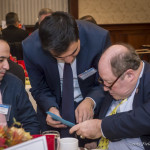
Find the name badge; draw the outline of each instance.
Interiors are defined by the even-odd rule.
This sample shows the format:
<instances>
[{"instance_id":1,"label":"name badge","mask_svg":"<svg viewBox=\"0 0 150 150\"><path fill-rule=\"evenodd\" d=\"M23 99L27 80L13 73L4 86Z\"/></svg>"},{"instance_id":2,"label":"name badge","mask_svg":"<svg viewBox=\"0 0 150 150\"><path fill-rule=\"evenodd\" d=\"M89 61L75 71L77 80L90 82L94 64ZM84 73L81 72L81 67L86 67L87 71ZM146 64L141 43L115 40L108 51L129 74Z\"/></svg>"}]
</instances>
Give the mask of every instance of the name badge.
<instances>
[{"instance_id":1,"label":"name badge","mask_svg":"<svg viewBox=\"0 0 150 150\"><path fill-rule=\"evenodd\" d=\"M91 68L82 73L78 75L79 78L83 80L84 80L96 73L98 71L94 68Z\"/></svg>"},{"instance_id":2,"label":"name badge","mask_svg":"<svg viewBox=\"0 0 150 150\"><path fill-rule=\"evenodd\" d=\"M11 106L10 105L0 104L0 114L2 114L6 116L6 120L9 121L9 118Z\"/></svg>"},{"instance_id":3,"label":"name badge","mask_svg":"<svg viewBox=\"0 0 150 150\"><path fill-rule=\"evenodd\" d=\"M0 104L0 114L8 115L6 114L8 114L9 106L7 105Z\"/></svg>"}]
</instances>

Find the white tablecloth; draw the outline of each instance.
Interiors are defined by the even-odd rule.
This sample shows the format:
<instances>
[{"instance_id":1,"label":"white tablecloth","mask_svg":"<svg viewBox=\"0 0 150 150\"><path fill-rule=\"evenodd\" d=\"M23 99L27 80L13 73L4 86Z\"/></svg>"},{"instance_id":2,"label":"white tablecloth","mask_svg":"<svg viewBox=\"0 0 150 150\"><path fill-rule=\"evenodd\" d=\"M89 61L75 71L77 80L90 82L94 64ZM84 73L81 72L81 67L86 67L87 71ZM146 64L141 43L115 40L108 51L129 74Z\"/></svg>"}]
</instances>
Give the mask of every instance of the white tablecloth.
<instances>
[{"instance_id":1,"label":"white tablecloth","mask_svg":"<svg viewBox=\"0 0 150 150\"><path fill-rule=\"evenodd\" d=\"M29 96L29 98L32 104L34 109L37 110L37 106L36 102L32 96L30 91L29 91L31 87L31 85L26 85L25 88Z\"/></svg>"}]
</instances>

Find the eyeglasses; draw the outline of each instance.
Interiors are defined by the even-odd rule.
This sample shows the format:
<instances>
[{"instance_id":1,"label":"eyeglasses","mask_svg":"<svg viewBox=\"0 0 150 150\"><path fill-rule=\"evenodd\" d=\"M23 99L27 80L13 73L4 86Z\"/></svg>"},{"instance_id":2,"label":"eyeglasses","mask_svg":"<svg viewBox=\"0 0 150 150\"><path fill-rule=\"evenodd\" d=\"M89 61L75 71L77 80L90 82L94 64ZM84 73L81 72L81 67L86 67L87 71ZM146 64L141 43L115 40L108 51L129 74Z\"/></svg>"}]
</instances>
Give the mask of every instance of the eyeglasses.
<instances>
[{"instance_id":1,"label":"eyeglasses","mask_svg":"<svg viewBox=\"0 0 150 150\"><path fill-rule=\"evenodd\" d=\"M109 86L107 86L105 85L103 80L99 77L98 82L110 90L111 90L114 85L119 79L127 70L125 71L119 75L113 83Z\"/></svg>"},{"instance_id":2,"label":"eyeglasses","mask_svg":"<svg viewBox=\"0 0 150 150\"><path fill-rule=\"evenodd\" d=\"M62 57L53 55L52 56L56 58L64 59L75 54L78 49L78 46L73 52L73 53L67 56Z\"/></svg>"}]
</instances>

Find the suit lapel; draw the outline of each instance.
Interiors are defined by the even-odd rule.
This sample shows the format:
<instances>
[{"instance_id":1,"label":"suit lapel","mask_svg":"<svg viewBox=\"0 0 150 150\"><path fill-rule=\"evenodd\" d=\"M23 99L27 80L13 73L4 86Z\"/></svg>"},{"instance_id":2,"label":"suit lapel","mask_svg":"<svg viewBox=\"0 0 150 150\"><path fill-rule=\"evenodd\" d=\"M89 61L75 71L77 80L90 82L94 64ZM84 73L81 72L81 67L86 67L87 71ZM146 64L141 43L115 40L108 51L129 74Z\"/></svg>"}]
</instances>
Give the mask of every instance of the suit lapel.
<instances>
[{"instance_id":1,"label":"suit lapel","mask_svg":"<svg viewBox=\"0 0 150 150\"><path fill-rule=\"evenodd\" d=\"M142 79L141 77L140 82L137 88L136 87L136 91L134 97L133 105L133 109L139 106L143 105L143 100L142 102L143 98L143 91L141 90L145 89L141 87L143 86L142 83Z\"/></svg>"},{"instance_id":2,"label":"suit lapel","mask_svg":"<svg viewBox=\"0 0 150 150\"><path fill-rule=\"evenodd\" d=\"M86 67L86 61L87 63L86 57L87 59L86 55L86 51L83 45L80 46L80 51L76 58L76 65L77 75L79 75L79 74L84 72Z\"/></svg>"},{"instance_id":3,"label":"suit lapel","mask_svg":"<svg viewBox=\"0 0 150 150\"><path fill-rule=\"evenodd\" d=\"M54 87L54 88L57 92L57 94L61 95L60 78L59 73L57 60L51 57L49 59L48 58L46 62L47 66L46 64L46 69L48 73L47 75L48 75L47 79L48 78L52 79L50 81L52 82L48 82L49 86L50 87Z\"/></svg>"},{"instance_id":4,"label":"suit lapel","mask_svg":"<svg viewBox=\"0 0 150 150\"><path fill-rule=\"evenodd\" d=\"M105 117L108 110L113 100L113 98L108 94L107 94L102 104L101 109L99 113L99 118L101 119Z\"/></svg>"}]
</instances>

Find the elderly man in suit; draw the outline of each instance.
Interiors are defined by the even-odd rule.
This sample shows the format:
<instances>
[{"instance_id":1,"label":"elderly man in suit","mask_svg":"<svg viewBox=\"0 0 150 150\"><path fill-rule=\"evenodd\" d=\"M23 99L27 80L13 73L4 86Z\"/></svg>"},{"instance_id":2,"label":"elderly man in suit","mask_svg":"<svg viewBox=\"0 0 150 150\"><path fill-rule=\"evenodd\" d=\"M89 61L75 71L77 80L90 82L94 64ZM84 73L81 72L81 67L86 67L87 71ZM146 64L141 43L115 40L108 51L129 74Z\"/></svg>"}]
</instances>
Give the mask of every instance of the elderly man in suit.
<instances>
[{"instance_id":1,"label":"elderly man in suit","mask_svg":"<svg viewBox=\"0 0 150 150\"><path fill-rule=\"evenodd\" d=\"M98 110L104 97L103 91L97 82L98 74L94 72L96 72L98 61L102 53L110 44L109 32L93 24L83 21L76 21L70 14L63 12L54 12L51 16L47 16L41 23L40 26L39 31L35 31L30 37L23 41L24 57L25 62L26 66L29 76L32 88L31 87L31 92L38 105L38 115L40 119L43 130L55 128L55 130L61 128L61 132L66 126L57 121L52 119L49 115L46 115L46 112L49 111L57 115L62 117L67 120L75 123L79 123L92 118L94 114L93 109L96 115ZM72 80L68 79L69 83L73 83L73 87L67 89L67 97L63 98L67 86L63 86L66 82L63 76L68 71L64 71L66 66L71 66L72 74ZM72 98L67 102L65 100L73 94L73 100ZM62 136L66 136L63 133ZM70 136L68 131L68 136ZM72 89L72 91L68 90Z\"/></svg>"},{"instance_id":2,"label":"elderly man in suit","mask_svg":"<svg viewBox=\"0 0 150 150\"><path fill-rule=\"evenodd\" d=\"M99 116L101 120L92 120L86 121L80 124L73 127L70 131L71 134L75 131L79 135L94 139L102 136L99 143L99 148L102 149L116 150L120 149L125 150L139 150L143 149L148 150L150 149L149 139L150 139L150 93L150 65L146 62L142 61L136 53L134 48L129 45L125 44L118 44L109 47L104 53L100 59L99 63L99 67L100 83L104 85L104 90L108 92L102 105Z\"/></svg>"}]
</instances>

